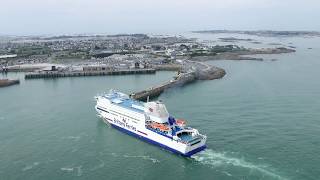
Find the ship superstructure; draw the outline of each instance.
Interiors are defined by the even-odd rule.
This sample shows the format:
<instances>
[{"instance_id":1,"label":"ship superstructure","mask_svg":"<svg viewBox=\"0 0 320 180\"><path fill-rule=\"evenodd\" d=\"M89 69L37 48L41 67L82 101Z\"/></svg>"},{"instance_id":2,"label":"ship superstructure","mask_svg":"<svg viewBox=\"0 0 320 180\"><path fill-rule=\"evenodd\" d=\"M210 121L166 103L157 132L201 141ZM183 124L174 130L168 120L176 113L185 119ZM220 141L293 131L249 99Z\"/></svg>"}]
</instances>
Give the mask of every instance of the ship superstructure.
<instances>
[{"instance_id":1,"label":"ship superstructure","mask_svg":"<svg viewBox=\"0 0 320 180\"><path fill-rule=\"evenodd\" d=\"M206 147L206 136L199 133L197 129L186 126L186 121L180 119L176 119L169 115L165 105L160 101L146 102L139 101L132 99L127 95L123 93L112 90L109 93L101 95L95 97L97 101L95 108L98 113L102 118L104 122L110 124L117 129L131 135L176 153L189 157L194 154L205 149Z\"/></svg>"}]
</instances>

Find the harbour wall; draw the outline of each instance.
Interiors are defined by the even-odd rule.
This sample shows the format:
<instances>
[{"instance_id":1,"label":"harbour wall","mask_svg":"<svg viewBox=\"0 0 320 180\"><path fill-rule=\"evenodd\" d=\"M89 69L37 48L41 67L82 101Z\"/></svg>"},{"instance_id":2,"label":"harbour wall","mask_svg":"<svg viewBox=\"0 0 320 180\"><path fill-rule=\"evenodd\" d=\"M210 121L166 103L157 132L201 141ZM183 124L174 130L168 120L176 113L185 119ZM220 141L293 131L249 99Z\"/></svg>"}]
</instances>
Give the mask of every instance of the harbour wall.
<instances>
[{"instance_id":1,"label":"harbour wall","mask_svg":"<svg viewBox=\"0 0 320 180\"><path fill-rule=\"evenodd\" d=\"M137 92L130 94L130 97L134 99L144 101L148 99L148 97L151 99L156 97L158 96L167 89L170 88L178 86L182 86L188 83L190 83L196 80L196 77L194 72L190 72L188 73L182 73L176 76L171 80L162 84L155 86L152 87L148 89Z\"/></svg>"},{"instance_id":2,"label":"harbour wall","mask_svg":"<svg viewBox=\"0 0 320 180\"><path fill-rule=\"evenodd\" d=\"M29 79L46 78L51 78L70 77L89 76L98 76L115 75L119 75L138 74L152 74L156 73L156 70L154 69L134 69L130 70L123 70L103 71L60 71L44 71L31 73L27 73L25 76L25 79Z\"/></svg>"},{"instance_id":3,"label":"harbour wall","mask_svg":"<svg viewBox=\"0 0 320 180\"><path fill-rule=\"evenodd\" d=\"M202 62L188 61L187 64L188 64L187 71L188 72L180 73L171 80L162 84L137 92L130 94L131 98L143 101L147 100L149 98L151 99L157 97L163 92L167 89L170 88L178 86L182 86L186 84L191 83L197 80L208 80L219 79L225 76L226 73L225 70L220 68L203 63Z\"/></svg>"},{"instance_id":4,"label":"harbour wall","mask_svg":"<svg viewBox=\"0 0 320 180\"><path fill-rule=\"evenodd\" d=\"M154 66L148 69L137 69L115 70L97 70L63 71L54 70L46 71L41 71L29 73L25 74L25 79L51 78L71 77L88 76L97 76L118 75L141 74L154 74L157 70L160 71L162 70L167 71L176 71L179 73L170 80L166 82L149 88L141 91L130 94L131 98L144 101L150 98L154 98L158 96L167 89L174 87L181 86L186 84L195 82L197 80L210 80L222 78L226 73L223 69L201 62L186 60L184 64L180 64L158 65Z\"/></svg>"},{"instance_id":5,"label":"harbour wall","mask_svg":"<svg viewBox=\"0 0 320 180\"><path fill-rule=\"evenodd\" d=\"M32 72L38 70L42 69L40 68L42 67L29 67L17 66L14 66L10 67L0 67L0 72Z\"/></svg>"}]
</instances>

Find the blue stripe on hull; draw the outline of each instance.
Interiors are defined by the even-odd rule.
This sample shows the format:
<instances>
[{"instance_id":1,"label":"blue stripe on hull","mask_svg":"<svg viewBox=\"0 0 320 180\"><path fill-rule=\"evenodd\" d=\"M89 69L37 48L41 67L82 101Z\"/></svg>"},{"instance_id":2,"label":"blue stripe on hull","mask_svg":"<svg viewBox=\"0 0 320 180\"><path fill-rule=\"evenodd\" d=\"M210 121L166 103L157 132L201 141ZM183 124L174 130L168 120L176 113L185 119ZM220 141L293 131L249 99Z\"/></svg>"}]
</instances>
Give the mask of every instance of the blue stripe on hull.
<instances>
[{"instance_id":1,"label":"blue stripe on hull","mask_svg":"<svg viewBox=\"0 0 320 180\"><path fill-rule=\"evenodd\" d=\"M139 135L123 128L118 126L111 123L109 124L113 125L111 126L127 134L140 139L145 141L151 144L153 144L161 147L177 154L187 157L189 157L196 153L201 151L205 149L206 147L206 145L200 147L189 152L185 154L178 151L165 145L150 139Z\"/></svg>"}]
</instances>

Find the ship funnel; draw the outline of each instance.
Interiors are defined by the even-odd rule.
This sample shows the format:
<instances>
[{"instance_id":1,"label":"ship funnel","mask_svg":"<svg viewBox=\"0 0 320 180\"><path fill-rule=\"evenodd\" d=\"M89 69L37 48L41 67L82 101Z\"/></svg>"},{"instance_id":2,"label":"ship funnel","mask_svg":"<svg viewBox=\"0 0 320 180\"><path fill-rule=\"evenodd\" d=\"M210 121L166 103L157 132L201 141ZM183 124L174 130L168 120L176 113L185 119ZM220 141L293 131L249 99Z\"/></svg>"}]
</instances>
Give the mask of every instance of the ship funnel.
<instances>
[{"instance_id":1,"label":"ship funnel","mask_svg":"<svg viewBox=\"0 0 320 180\"><path fill-rule=\"evenodd\" d=\"M149 115L155 117L155 121L159 122L160 123L164 123L168 122L169 113L168 112L165 106L162 102L158 101L154 102L149 102L145 103L145 112Z\"/></svg>"}]
</instances>

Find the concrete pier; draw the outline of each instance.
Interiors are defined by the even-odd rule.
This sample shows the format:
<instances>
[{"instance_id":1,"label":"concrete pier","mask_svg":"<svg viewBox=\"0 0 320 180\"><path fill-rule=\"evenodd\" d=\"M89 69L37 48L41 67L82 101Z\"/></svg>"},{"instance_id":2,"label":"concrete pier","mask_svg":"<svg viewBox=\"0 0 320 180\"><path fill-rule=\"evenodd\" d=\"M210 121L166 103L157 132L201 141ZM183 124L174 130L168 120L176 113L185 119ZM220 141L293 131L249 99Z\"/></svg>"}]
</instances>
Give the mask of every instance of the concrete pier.
<instances>
[{"instance_id":1,"label":"concrete pier","mask_svg":"<svg viewBox=\"0 0 320 180\"><path fill-rule=\"evenodd\" d=\"M98 76L115 75L119 75L138 74L153 74L157 71L154 69L131 69L129 70L124 70L104 71L60 71L50 71L45 72L45 71L33 73L29 73L25 75L25 79L29 79L46 78L51 78L70 77L89 76Z\"/></svg>"}]
</instances>

